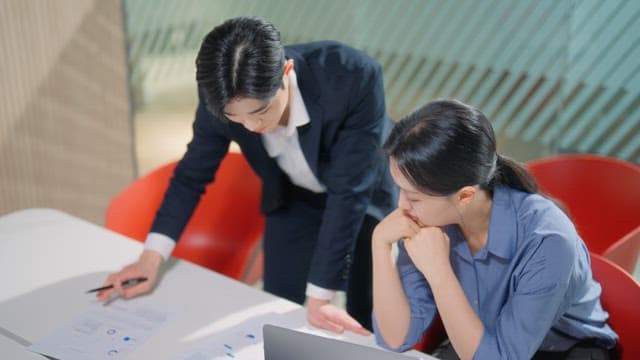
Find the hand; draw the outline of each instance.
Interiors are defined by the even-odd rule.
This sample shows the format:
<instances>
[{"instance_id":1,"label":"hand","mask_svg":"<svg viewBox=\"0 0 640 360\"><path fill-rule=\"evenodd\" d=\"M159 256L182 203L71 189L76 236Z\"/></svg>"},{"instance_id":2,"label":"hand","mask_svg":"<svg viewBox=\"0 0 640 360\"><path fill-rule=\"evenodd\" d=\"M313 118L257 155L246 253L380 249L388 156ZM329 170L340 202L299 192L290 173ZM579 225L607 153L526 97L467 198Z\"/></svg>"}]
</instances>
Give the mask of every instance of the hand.
<instances>
[{"instance_id":1,"label":"hand","mask_svg":"<svg viewBox=\"0 0 640 360\"><path fill-rule=\"evenodd\" d=\"M415 266L423 273L429 283L445 270L450 267L449 252L450 254L450 240L447 234L439 227L426 226L420 229L418 233L411 237L404 240L404 245L407 252Z\"/></svg>"},{"instance_id":2,"label":"hand","mask_svg":"<svg viewBox=\"0 0 640 360\"><path fill-rule=\"evenodd\" d=\"M420 226L416 221L406 214L404 210L398 208L381 220L374 230L372 237L372 246L390 246L400 239L414 237L420 230Z\"/></svg>"},{"instance_id":3,"label":"hand","mask_svg":"<svg viewBox=\"0 0 640 360\"><path fill-rule=\"evenodd\" d=\"M111 274L106 280L103 285L115 285L112 289L105 290L98 292L96 296L99 301L104 301L110 298L115 291L123 298L131 298L149 292L154 286L157 280L158 271L163 259L162 255L156 251L152 250L144 250L138 261L125 267L119 272ZM136 277L146 277L148 280L126 289L122 288L122 282Z\"/></svg>"},{"instance_id":4,"label":"hand","mask_svg":"<svg viewBox=\"0 0 640 360\"><path fill-rule=\"evenodd\" d=\"M307 297L307 319L311 325L336 333L342 333L346 330L362 335L367 336L371 333L361 325L344 310L330 303L330 301L311 297Z\"/></svg>"}]
</instances>

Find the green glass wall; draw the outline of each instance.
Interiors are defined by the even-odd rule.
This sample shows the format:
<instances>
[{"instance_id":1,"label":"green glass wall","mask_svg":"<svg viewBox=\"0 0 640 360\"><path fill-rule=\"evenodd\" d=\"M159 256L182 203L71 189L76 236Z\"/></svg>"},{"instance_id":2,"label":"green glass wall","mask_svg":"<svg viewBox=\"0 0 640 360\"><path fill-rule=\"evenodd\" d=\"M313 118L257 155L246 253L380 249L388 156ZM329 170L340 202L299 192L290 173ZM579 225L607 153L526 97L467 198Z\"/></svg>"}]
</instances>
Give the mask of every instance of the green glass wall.
<instances>
[{"instance_id":1,"label":"green glass wall","mask_svg":"<svg viewBox=\"0 0 640 360\"><path fill-rule=\"evenodd\" d=\"M501 151L522 161L560 152L591 152L640 162L640 0L534 0L307 0L289 1L267 0L125 0L132 87L136 104L140 107L160 89L194 85L194 58L202 38L212 27L228 18L240 15L254 15L268 19L280 29L285 44L323 39L339 40L364 50L378 60L384 68L387 102L390 113L396 120L429 99L453 97L477 106L490 118L498 134Z\"/></svg>"}]
</instances>

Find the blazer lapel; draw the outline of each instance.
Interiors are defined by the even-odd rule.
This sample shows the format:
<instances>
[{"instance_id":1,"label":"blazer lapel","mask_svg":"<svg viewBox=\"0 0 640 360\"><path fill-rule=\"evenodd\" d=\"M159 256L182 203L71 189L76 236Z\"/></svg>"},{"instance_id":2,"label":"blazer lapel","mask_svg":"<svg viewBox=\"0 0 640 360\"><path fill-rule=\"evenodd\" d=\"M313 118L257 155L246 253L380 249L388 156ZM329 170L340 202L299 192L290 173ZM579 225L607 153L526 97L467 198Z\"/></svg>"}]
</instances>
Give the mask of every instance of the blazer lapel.
<instances>
[{"instance_id":1,"label":"blazer lapel","mask_svg":"<svg viewBox=\"0 0 640 360\"><path fill-rule=\"evenodd\" d=\"M230 127L233 139L238 142L246 158L250 163L252 167L261 178L263 183L263 190L261 208L262 212L267 214L278 208L285 202L286 196L286 186L288 182L287 178L274 160L270 158L263 144L262 139L260 134L248 131L238 124L230 124Z\"/></svg>"},{"instance_id":2,"label":"blazer lapel","mask_svg":"<svg viewBox=\"0 0 640 360\"><path fill-rule=\"evenodd\" d=\"M289 55L294 61L294 67L297 77L298 86L300 91L306 108L310 118L310 122L303 126L297 128L300 145L303 153L312 171L317 178L320 179L318 160L319 160L319 155L320 140L322 132L322 126L324 122L324 110L320 104L320 92L315 83L314 75L309 66L304 59L299 56L296 52L292 51Z\"/></svg>"}]
</instances>

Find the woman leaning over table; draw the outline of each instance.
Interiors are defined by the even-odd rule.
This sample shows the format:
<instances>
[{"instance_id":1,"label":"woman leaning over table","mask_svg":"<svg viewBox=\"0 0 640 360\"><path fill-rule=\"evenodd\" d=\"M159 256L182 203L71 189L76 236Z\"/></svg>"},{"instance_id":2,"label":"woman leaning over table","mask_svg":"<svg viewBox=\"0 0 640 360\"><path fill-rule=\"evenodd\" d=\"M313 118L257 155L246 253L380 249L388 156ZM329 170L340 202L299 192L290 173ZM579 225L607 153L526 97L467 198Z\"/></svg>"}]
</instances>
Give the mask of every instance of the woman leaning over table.
<instances>
[{"instance_id":1,"label":"woman leaning over table","mask_svg":"<svg viewBox=\"0 0 640 360\"><path fill-rule=\"evenodd\" d=\"M569 219L552 201L537 193L537 185L531 175L518 163L497 153L494 132L486 117L477 109L455 100L438 100L427 104L398 123L386 141L385 148L390 160L391 175L400 189L398 208L379 223L374 232L372 244L374 273L374 327L378 343L401 352L417 343L438 311L449 337L434 353L441 358L483 359L576 358L609 359L609 350L616 345L617 336L606 323L608 315L600 305L600 285L592 279L588 250ZM397 260L391 255L394 242L398 245Z\"/></svg>"}]
</instances>

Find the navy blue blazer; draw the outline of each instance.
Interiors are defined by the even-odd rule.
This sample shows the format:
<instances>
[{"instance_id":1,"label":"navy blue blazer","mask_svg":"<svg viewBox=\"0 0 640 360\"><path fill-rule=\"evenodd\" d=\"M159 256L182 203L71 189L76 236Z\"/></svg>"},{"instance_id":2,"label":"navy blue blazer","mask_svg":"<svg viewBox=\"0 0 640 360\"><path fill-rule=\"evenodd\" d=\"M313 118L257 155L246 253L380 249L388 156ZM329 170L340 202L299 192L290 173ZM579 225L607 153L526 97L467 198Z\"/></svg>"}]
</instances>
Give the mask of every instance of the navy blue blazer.
<instances>
[{"instance_id":1,"label":"navy blue blazer","mask_svg":"<svg viewBox=\"0 0 640 360\"><path fill-rule=\"evenodd\" d=\"M362 52L337 42L325 41L284 47L286 56L293 60L299 88L310 117L309 123L297 129L302 150L313 173L327 189L326 207L319 234L317 250L313 257L308 281L318 286L333 289L345 289L352 254L364 215L368 213L379 219L395 208L397 191L388 172L387 162L381 151L381 145L393 123L386 113L382 71L378 63ZM246 130L242 125L217 118L208 111L201 95L193 127L193 137L184 156L177 166L151 230L178 239L190 217L206 185L214 179L219 163L226 154L231 141L237 142L248 161L263 182L261 210L266 215L286 204L291 183L287 176L267 154L260 135Z\"/></svg>"}]
</instances>

